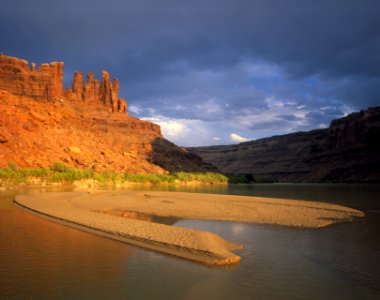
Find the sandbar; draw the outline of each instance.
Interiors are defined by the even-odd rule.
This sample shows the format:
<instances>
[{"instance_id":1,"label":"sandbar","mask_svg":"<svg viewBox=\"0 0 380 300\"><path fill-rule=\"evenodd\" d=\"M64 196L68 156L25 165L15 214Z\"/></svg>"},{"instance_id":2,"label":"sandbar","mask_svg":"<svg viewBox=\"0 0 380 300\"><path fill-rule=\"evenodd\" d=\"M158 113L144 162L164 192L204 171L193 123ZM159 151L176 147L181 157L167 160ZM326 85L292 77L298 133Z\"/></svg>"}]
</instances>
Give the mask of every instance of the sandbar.
<instances>
[{"instance_id":1,"label":"sandbar","mask_svg":"<svg viewBox=\"0 0 380 300\"><path fill-rule=\"evenodd\" d=\"M238 241L230 242L215 234L210 232L155 223L148 220L139 220L131 217L134 213L155 216L189 219L231 221L281 225L286 226L306 228L318 228L327 226L335 223L351 221L359 217L364 217L364 213L351 208L333 204L318 202L243 196L172 192L98 191L83 191L77 192L42 193L16 196L15 203L29 211L52 220L145 248L177 256L210 265L227 265L239 262L240 257L231 251L242 248ZM114 212L127 212L122 215Z\"/></svg>"}]
</instances>

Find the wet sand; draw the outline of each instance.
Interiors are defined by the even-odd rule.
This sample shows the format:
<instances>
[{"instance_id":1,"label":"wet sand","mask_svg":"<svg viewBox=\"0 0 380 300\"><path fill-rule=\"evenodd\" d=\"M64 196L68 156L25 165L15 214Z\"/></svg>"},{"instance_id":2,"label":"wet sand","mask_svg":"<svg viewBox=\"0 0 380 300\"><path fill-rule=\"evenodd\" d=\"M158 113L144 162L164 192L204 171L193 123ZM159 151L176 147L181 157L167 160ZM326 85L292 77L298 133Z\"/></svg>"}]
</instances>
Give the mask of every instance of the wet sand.
<instances>
[{"instance_id":1,"label":"wet sand","mask_svg":"<svg viewBox=\"0 0 380 300\"><path fill-rule=\"evenodd\" d=\"M211 265L223 265L237 263L241 258L230 251L240 249L240 245L228 241L210 232L165 225L147 221L117 216L111 211L127 211L126 216L130 216L132 212L155 216L192 219L234 221L283 225L287 226L313 228L324 227L339 222L351 221L355 218L364 216L363 212L346 207L325 203L306 201L240 196L191 193L167 192L156 192L93 191L87 192L47 193L16 196L15 202L24 208L53 220L59 222L142 247L170 254Z\"/></svg>"}]
</instances>

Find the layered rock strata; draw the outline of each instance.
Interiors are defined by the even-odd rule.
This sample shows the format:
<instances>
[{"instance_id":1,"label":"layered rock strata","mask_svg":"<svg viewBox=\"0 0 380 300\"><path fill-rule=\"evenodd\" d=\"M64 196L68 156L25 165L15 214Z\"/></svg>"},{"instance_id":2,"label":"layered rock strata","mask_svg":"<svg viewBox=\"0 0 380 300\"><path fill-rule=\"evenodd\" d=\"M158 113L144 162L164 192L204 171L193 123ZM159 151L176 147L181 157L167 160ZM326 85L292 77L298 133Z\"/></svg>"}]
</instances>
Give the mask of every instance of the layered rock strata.
<instances>
[{"instance_id":1,"label":"layered rock strata","mask_svg":"<svg viewBox=\"0 0 380 300\"><path fill-rule=\"evenodd\" d=\"M63 162L69 165L101 171L110 169L118 172L141 173L163 173L169 171L185 171L198 172L215 171L215 168L202 162L200 158L189 154L184 150L165 140L158 125L138 119L127 114L127 104L125 100L118 97L119 83L116 79L110 80L109 74L103 70L101 81L96 80L93 73L88 73L86 82L82 72L75 72L72 87L63 92L63 63L58 62L41 65L37 70L35 64L29 65L27 61L0 54L0 168L12 162L20 167L49 167L55 162ZM165 157L170 153L174 158Z\"/></svg>"},{"instance_id":2,"label":"layered rock strata","mask_svg":"<svg viewBox=\"0 0 380 300\"><path fill-rule=\"evenodd\" d=\"M232 145L192 148L188 148L189 151L202 157L204 161L212 164L224 173L245 175L254 180L272 180L282 182L380 182L380 106L359 112L351 114L343 118L332 121L330 128L304 132L300 132Z\"/></svg>"},{"instance_id":3,"label":"layered rock strata","mask_svg":"<svg viewBox=\"0 0 380 300\"><path fill-rule=\"evenodd\" d=\"M27 61L12 57L10 57L0 53L0 89L5 90L15 95L22 97L28 97L40 100L46 100L48 101L52 99L63 95L63 62L53 62L49 64L42 64L37 70L35 64L29 65Z\"/></svg>"},{"instance_id":4,"label":"layered rock strata","mask_svg":"<svg viewBox=\"0 0 380 300\"><path fill-rule=\"evenodd\" d=\"M112 111L127 112L127 104L125 99L119 98L119 83L117 79L113 78L111 83L109 73L103 70L101 82L95 79L94 73L90 72L87 75L87 83L84 79L83 73L76 71L73 76L72 87L67 89L63 93L63 76L64 62L53 62L49 64L43 64L36 70L36 64L32 63L29 68L29 62L14 57L10 57L0 53L0 89L5 90L16 96L34 98L32 99L51 101L59 97L64 97L68 100L79 103L93 105L102 103Z\"/></svg>"},{"instance_id":5,"label":"layered rock strata","mask_svg":"<svg viewBox=\"0 0 380 300\"><path fill-rule=\"evenodd\" d=\"M78 71L74 72L74 75L72 84L72 88L66 88L65 95L67 99L76 102L80 102L89 105L94 105L102 103L102 104L110 109L110 111L116 112L118 111L127 113L127 104L125 99L119 98L118 94L119 92L119 81L114 77L111 83L109 73L103 70L101 82L94 77L94 73L90 72L87 75L87 82L84 81L83 73Z\"/></svg>"}]
</instances>

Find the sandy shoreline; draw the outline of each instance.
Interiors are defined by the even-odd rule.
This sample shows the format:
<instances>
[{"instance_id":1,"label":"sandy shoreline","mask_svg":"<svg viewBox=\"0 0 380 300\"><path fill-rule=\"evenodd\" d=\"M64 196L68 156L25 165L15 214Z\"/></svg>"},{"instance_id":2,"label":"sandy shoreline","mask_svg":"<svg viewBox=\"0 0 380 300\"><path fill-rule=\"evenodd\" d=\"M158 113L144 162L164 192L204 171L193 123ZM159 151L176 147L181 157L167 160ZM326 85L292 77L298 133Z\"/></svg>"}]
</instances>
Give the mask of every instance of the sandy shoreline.
<instances>
[{"instance_id":1,"label":"sandy shoreline","mask_svg":"<svg viewBox=\"0 0 380 300\"><path fill-rule=\"evenodd\" d=\"M241 248L240 245L230 242L210 232L165 225L130 218L131 214L138 213L166 217L193 219L234 221L283 225L288 226L314 228L322 227L339 222L350 221L357 217L363 217L364 213L360 211L346 207L325 203L306 201L225 195L169 192L158 192L95 191L85 192L43 193L17 196L15 202L25 208L49 218L84 230L93 231L109 237L142 247L174 255L207 264L218 265L232 264L239 261L240 257L230 251ZM115 211L120 212L127 211L126 217L120 217L114 214Z\"/></svg>"}]
</instances>

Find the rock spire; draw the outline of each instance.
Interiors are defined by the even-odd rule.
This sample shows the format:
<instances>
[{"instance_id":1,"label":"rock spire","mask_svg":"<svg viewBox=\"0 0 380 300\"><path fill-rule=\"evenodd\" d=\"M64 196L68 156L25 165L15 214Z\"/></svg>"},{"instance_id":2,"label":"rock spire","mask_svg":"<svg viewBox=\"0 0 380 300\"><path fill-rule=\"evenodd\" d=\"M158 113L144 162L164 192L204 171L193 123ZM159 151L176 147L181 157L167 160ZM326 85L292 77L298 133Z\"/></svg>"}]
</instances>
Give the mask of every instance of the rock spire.
<instances>
[{"instance_id":1,"label":"rock spire","mask_svg":"<svg viewBox=\"0 0 380 300\"><path fill-rule=\"evenodd\" d=\"M118 95L119 91L119 83L117 79L113 78L111 83L109 73L103 70L101 81L95 79L94 73L90 72L87 75L87 81L85 82L83 73L76 71L74 74L71 88L66 88L65 93L63 91L63 72L64 62L53 62L49 64L43 64L36 68L36 64L32 63L30 67L28 61L12 57L0 53L0 88L9 92L17 96L33 98L32 99L50 101L59 98L65 97L67 100L88 105L93 105L102 104L112 111L127 112L127 104L125 99L120 99Z\"/></svg>"}]
</instances>

